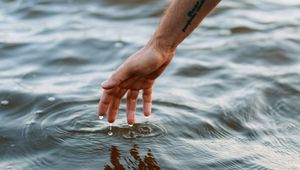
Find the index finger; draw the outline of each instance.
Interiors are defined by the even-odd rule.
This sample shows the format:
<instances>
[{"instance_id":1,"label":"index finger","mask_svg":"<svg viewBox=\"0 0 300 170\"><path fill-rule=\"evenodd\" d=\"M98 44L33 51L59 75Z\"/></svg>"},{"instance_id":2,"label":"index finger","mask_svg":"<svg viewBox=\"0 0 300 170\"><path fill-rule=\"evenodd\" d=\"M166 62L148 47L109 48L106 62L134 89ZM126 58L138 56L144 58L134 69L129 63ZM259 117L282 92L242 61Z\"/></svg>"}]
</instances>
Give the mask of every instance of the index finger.
<instances>
[{"instance_id":1,"label":"index finger","mask_svg":"<svg viewBox=\"0 0 300 170\"><path fill-rule=\"evenodd\" d=\"M103 94L99 102L99 106L98 113L99 116L104 116L106 114L107 110L112 98L112 90L104 90Z\"/></svg>"}]
</instances>

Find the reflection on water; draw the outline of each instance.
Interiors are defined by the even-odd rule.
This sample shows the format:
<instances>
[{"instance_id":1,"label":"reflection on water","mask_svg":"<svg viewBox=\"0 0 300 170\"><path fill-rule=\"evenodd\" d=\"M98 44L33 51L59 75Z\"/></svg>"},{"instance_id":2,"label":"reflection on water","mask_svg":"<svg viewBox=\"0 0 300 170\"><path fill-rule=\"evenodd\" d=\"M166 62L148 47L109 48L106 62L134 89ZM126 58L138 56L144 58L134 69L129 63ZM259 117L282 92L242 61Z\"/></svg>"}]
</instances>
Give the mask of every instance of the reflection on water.
<instances>
[{"instance_id":1,"label":"reflection on water","mask_svg":"<svg viewBox=\"0 0 300 170\"><path fill-rule=\"evenodd\" d=\"M110 150L111 151L111 155L110 157L111 161L111 165L106 164L104 167L105 170L116 169L120 170L128 168L131 169L141 169L156 170L160 169L160 168L155 159L155 158L150 149L148 149L148 151L146 155L144 157L140 155L138 149L138 145L133 145L129 152L130 152L130 156L123 157L117 147L118 146L112 146ZM126 162L123 166L122 161Z\"/></svg>"},{"instance_id":2,"label":"reflection on water","mask_svg":"<svg viewBox=\"0 0 300 170\"><path fill-rule=\"evenodd\" d=\"M108 135L109 127L105 117L100 121L97 115L97 105L101 93L99 89L100 83L119 65L130 55L142 47L149 38L158 24L159 18L169 1L165 0L101 0L54 0L26 1L0 0L0 169L30 170L51 169L144 169L185 169L300 169L300 48L300 2L296 0L275 1L267 0L222 1L218 7L202 24L178 49L176 56L162 77L156 82L153 99L153 112L148 122L143 118L141 102L137 107L137 123L131 129L126 123L125 99L122 102L117 120L112 127L113 136Z\"/></svg>"}]
</instances>

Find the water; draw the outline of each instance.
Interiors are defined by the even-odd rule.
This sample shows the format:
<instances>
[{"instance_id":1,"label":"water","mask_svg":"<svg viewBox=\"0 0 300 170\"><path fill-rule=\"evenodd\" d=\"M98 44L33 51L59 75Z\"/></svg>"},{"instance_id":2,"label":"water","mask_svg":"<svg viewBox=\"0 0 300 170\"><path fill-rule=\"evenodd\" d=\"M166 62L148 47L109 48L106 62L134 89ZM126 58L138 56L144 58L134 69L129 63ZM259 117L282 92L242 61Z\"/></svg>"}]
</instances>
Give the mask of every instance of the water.
<instances>
[{"instance_id":1,"label":"water","mask_svg":"<svg viewBox=\"0 0 300 170\"><path fill-rule=\"evenodd\" d=\"M137 124L130 128L126 123L125 100L122 101L117 121L113 124L111 137L108 135L109 127L105 117L100 121L97 114L98 101L101 94L100 85L114 69L131 54L143 46L152 34L168 1L157 0L97 1L70 0L66 1L56 0L26 1L0 0L0 164L0 169L76 169L170 169L300 169L300 47L300 2L296 0L275 1L267 0L223 1L218 7L189 38L179 47L176 56L164 74L158 80L154 89L153 114L147 119L143 118L141 101L137 104Z\"/></svg>"}]
</instances>

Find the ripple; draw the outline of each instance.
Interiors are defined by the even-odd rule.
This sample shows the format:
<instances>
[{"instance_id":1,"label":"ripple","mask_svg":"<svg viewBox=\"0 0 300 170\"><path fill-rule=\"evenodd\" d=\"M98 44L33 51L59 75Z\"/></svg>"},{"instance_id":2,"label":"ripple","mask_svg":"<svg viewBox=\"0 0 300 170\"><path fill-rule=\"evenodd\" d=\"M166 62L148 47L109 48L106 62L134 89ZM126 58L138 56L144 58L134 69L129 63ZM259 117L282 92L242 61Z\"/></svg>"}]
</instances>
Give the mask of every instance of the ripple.
<instances>
[{"instance_id":1,"label":"ripple","mask_svg":"<svg viewBox=\"0 0 300 170\"><path fill-rule=\"evenodd\" d=\"M241 45L239 44L237 49L236 56L233 60L234 62L239 63L249 63L262 65L266 66L267 65L286 65L293 64L296 60L296 59L293 54L289 52L289 50L293 51L292 46L287 46L285 41L277 42L258 42L254 41L256 42L249 42L245 44ZM264 43L264 45L260 44Z\"/></svg>"},{"instance_id":2,"label":"ripple","mask_svg":"<svg viewBox=\"0 0 300 170\"><path fill-rule=\"evenodd\" d=\"M216 67L205 65L200 65L193 64L191 65L185 66L179 69L178 70L175 74L176 75L187 77L197 77L209 74L209 73L213 73L213 72L218 70L222 68L220 67Z\"/></svg>"},{"instance_id":3,"label":"ripple","mask_svg":"<svg viewBox=\"0 0 300 170\"><path fill-rule=\"evenodd\" d=\"M97 110L96 105L92 104L97 102L93 100L89 101L76 101L68 100L62 101L57 99L55 104L50 105L42 110L35 111L35 117L25 123L24 130L24 135L28 141L34 147L44 148L47 147L63 145L72 149L75 145L79 148L83 148L94 143L98 143L109 138L108 134L109 130L108 124L103 120L99 120L96 111ZM138 123L131 127L126 124L117 125L112 127L113 137L114 138L126 139L132 139L154 138L166 134L166 130L162 127L153 123ZM42 143L46 142L44 146L39 145ZM79 140L82 141L75 144L75 142Z\"/></svg>"},{"instance_id":4,"label":"ripple","mask_svg":"<svg viewBox=\"0 0 300 170\"><path fill-rule=\"evenodd\" d=\"M251 27L242 26L238 26L236 27L230 28L231 33L234 34L235 34L250 33L258 31L257 29L249 28Z\"/></svg>"},{"instance_id":5,"label":"ripple","mask_svg":"<svg viewBox=\"0 0 300 170\"><path fill-rule=\"evenodd\" d=\"M158 125L157 125L153 123L137 123L132 127L130 127L126 124L116 126L112 126L112 128L110 131L109 126L105 126L100 128L90 127L85 127L81 125L76 124L72 127L68 126L67 128L61 128L66 132L68 132L72 134L83 135L97 134L104 135L104 136L107 134L114 137L126 139L150 138L157 137L162 135L166 133L166 130ZM112 134L110 135L108 134L110 133Z\"/></svg>"},{"instance_id":6,"label":"ripple","mask_svg":"<svg viewBox=\"0 0 300 170\"><path fill-rule=\"evenodd\" d=\"M51 65L57 67L59 65L64 65L65 67L68 66L78 66L87 64L88 62L84 57L78 56L74 56L64 55L66 56L58 57L57 57L53 59L49 60L50 61L45 64L47 65Z\"/></svg>"},{"instance_id":7,"label":"ripple","mask_svg":"<svg viewBox=\"0 0 300 170\"><path fill-rule=\"evenodd\" d=\"M116 129L116 134L117 136L121 136L125 139L129 139L146 138L151 138L160 136L166 134L166 130L162 127L153 123L138 123L133 126L134 127L129 127L126 125L121 126Z\"/></svg>"},{"instance_id":8,"label":"ripple","mask_svg":"<svg viewBox=\"0 0 300 170\"><path fill-rule=\"evenodd\" d=\"M110 130L105 116L101 121L97 115L99 84L104 79L127 58L146 43L157 25L169 0L101 0L79 0L59 1L55 0L29 1L0 0L0 6L4 8L0 13L1 25L0 56L0 89L0 169L87 169L118 169L143 169L142 166L154 169L218 169L299 169L300 147L300 133L299 38L299 2L292 0L274 3L270 0L254 1L224 1L209 15L198 29L178 48L176 58L160 78L153 96L153 113L148 121L144 122L142 102L137 104L137 117L138 123L131 127L126 124L126 99L122 100L117 120L111 129L112 135L107 135Z\"/></svg>"}]
</instances>

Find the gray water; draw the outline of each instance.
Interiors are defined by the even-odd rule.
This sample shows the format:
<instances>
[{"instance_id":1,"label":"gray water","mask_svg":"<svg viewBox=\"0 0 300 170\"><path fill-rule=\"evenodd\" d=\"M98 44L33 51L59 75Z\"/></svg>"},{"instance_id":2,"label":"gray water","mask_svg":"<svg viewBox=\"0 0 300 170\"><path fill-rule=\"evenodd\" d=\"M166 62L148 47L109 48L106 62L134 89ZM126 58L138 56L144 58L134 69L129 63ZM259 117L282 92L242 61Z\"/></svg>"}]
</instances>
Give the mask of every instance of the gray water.
<instances>
[{"instance_id":1,"label":"gray water","mask_svg":"<svg viewBox=\"0 0 300 170\"><path fill-rule=\"evenodd\" d=\"M154 90L153 113L147 122L143 117L141 103L138 103L137 115L138 123L130 130L126 124L125 101L121 104L118 119L112 128L113 136L108 136L108 124L105 120L98 120L97 107L101 94L100 83L129 56L142 47L149 39L156 27L163 12L169 1L163 0L66 0L0 0L0 169L32 170L49 169L209 169L300 169L300 36L300 0L287 0L283 1L267 0L222 1L196 31L180 46L174 59L162 76L157 80ZM131 138L130 133L136 135Z\"/></svg>"}]
</instances>

